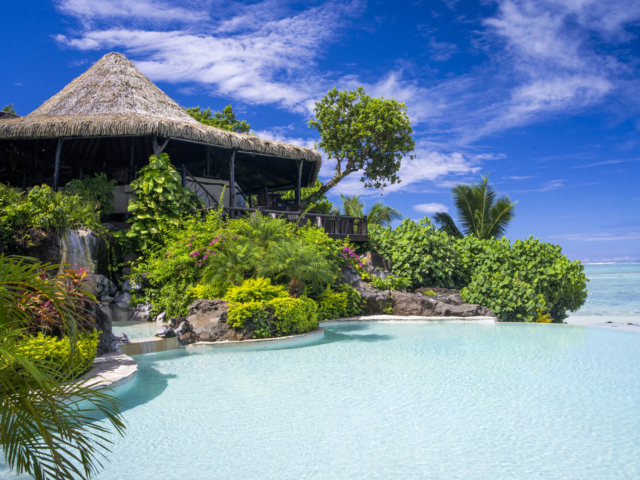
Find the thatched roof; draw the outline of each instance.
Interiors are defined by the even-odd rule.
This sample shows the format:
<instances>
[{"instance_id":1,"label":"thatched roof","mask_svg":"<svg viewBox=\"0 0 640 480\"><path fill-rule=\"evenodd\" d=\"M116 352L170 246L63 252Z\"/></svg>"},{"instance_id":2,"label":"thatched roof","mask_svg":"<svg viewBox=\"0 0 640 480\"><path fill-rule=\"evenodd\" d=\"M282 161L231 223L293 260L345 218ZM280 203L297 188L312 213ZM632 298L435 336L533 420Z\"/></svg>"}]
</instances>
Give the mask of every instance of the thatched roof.
<instances>
[{"instance_id":1,"label":"thatched roof","mask_svg":"<svg viewBox=\"0 0 640 480\"><path fill-rule=\"evenodd\" d=\"M0 119L19 118L18 116L12 113L0 110Z\"/></svg>"},{"instance_id":2,"label":"thatched roof","mask_svg":"<svg viewBox=\"0 0 640 480\"><path fill-rule=\"evenodd\" d=\"M315 175L320 169L321 157L317 151L284 143L267 140L250 135L226 131L201 124L191 117L177 104L144 75L125 57L118 53L108 53L83 74L29 115L0 122L0 139L33 139L40 138L151 135L202 142L218 146L231 147L253 152L316 162Z\"/></svg>"}]
</instances>

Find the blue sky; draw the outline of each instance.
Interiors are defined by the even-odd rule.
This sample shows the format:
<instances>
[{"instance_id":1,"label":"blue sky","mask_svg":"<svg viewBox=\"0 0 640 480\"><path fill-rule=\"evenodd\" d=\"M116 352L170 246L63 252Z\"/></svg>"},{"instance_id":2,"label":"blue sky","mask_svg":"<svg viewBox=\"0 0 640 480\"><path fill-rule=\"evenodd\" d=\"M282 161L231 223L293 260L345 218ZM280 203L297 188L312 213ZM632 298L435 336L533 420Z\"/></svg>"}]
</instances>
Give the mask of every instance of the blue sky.
<instances>
[{"instance_id":1,"label":"blue sky","mask_svg":"<svg viewBox=\"0 0 640 480\"><path fill-rule=\"evenodd\" d=\"M4 66L0 81L0 106L14 102L19 115L27 115L109 51L120 51L181 105L221 108L231 103L258 135L311 147L317 139L307 125L315 101L334 86L341 89L364 86L368 94L405 101L414 127L417 159L403 163L400 183L384 190L382 199L414 220L446 208L454 215L449 188L459 182L473 182L488 172L499 191L518 201L517 216L507 233L510 239L532 236L561 245L569 258L590 261L640 261L640 3L636 0L518 0L346 1L104 0L37 0L29 2L2 2L3 34L0 38L0 58ZM365 194L368 205L381 198L381 192L364 190L354 174L332 192ZM332 163L326 161L321 175L330 178Z\"/></svg>"}]
</instances>

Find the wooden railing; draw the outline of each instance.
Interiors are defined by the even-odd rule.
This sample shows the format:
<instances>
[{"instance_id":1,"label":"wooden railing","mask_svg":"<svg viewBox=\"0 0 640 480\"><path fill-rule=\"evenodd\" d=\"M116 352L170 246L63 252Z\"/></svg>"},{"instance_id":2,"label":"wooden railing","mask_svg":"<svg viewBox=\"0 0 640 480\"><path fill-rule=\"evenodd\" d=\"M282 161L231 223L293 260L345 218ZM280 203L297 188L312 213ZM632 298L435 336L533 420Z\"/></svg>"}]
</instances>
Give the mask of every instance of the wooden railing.
<instances>
[{"instance_id":1,"label":"wooden railing","mask_svg":"<svg viewBox=\"0 0 640 480\"><path fill-rule=\"evenodd\" d=\"M323 229L330 238L339 239L349 238L352 242L364 242L368 241L368 229L366 217L354 217L335 214L326 214L308 213L304 215L299 211L279 210L260 208L224 207L225 213L231 218L239 218L249 215L254 212L259 211L264 215L270 215L276 218L280 218L303 225L309 222L313 225Z\"/></svg>"}]
</instances>

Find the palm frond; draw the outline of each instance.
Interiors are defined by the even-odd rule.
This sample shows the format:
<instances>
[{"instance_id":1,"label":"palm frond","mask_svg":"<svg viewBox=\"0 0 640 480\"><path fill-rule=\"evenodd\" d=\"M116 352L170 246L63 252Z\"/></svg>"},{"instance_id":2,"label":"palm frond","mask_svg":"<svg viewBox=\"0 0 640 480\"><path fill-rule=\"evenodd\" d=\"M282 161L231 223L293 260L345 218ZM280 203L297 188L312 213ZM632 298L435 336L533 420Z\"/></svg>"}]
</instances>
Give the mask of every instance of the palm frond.
<instances>
[{"instance_id":1,"label":"palm frond","mask_svg":"<svg viewBox=\"0 0 640 480\"><path fill-rule=\"evenodd\" d=\"M441 230L445 232L449 235L455 238L463 238L464 236L460 231L454 221L452 217L447 213L443 212L435 213L433 217L435 223L439 226Z\"/></svg>"},{"instance_id":2,"label":"palm frond","mask_svg":"<svg viewBox=\"0 0 640 480\"><path fill-rule=\"evenodd\" d=\"M488 223L486 238L500 238L504 235L509 224L515 217L515 206L518 202L512 202L509 196L503 196L496 201L492 207L489 214L489 225Z\"/></svg>"},{"instance_id":3,"label":"palm frond","mask_svg":"<svg viewBox=\"0 0 640 480\"><path fill-rule=\"evenodd\" d=\"M401 213L395 209L386 205L381 201L374 204L367 213L367 224L385 226L393 221L402 219L403 217Z\"/></svg>"},{"instance_id":4,"label":"palm frond","mask_svg":"<svg viewBox=\"0 0 640 480\"><path fill-rule=\"evenodd\" d=\"M466 236L467 235L473 234L478 230L477 225L476 212L478 208L478 199L472 187L465 185L457 185L452 190L455 203L462 228Z\"/></svg>"},{"instance_id":5,"label":"palm frond","mask_svg":"<svg viewBox=\"0 0 640 480\"><path fill-rule=\"evenodd\" d=\"M361 200L361 197L358 195L349 196L349 195L340 194L343 204L342 208L342 212L344 215L351 216L360 217L364 216L364 204Z\"/></svg>"}]
</instances>

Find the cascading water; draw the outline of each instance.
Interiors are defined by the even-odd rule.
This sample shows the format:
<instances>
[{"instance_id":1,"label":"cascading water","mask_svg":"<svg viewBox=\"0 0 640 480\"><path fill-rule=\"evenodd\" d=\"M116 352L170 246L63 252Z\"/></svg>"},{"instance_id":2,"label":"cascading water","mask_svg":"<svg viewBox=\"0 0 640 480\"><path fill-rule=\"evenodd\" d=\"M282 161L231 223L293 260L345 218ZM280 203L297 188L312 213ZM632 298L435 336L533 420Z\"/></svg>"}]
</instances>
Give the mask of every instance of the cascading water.
<instances>
[{"instance_id":1,"label":"cascading water","mask_svg":"<svg viewBox=\"0 0 640 480\"><path fill-rule=\"evenodd\" d=\"M67 229L61 237L61 259L60 274L65 268L84 269L87 273L92 274L96 271L97 262L91 255L96 249L98 238L89 230L73 230Z\"/></svg>"}]
</instances>

